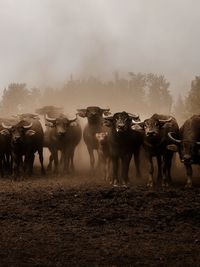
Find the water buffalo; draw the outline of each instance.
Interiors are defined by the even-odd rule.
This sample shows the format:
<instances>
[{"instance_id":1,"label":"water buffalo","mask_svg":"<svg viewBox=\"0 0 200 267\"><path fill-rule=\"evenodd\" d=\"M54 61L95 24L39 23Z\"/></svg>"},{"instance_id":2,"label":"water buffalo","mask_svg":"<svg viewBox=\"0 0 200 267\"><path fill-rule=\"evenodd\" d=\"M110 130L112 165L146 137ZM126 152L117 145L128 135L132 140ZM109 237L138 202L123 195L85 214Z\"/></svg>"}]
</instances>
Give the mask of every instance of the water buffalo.
<instances>
[{"instance_id":1,"label":"water buffalo","mask_svg":"<svg viewBox=\"0 0 200 267\"><path fill-rule=\"evenodd\" d=\"M10 175L12 172L12 165L11 148L11 138L9 130L2 127L2 122L6 121L13 122L13 120L2 118L0 118L0 173L3 178L5 171L9 173Z\"/></svg>"},{"instance_id":2,"label":"water buffalo","mask_svg":"<svg viewBox=\"0 0 200 267\"><path fill-rule=\"evenodd\" d=\"M128 184L129 180L128 175L130 162L133 154L134 158L136 167L136 175L140 177L139 158L139 154L143 139L143 135L138 131L132 130L132 120L139 120L139 116L130 114L126 112L118 112L113 115L108 117L104 119L106 126L110 128L110 130L108 133L108 139L109 151L111 159L112 165L112 181L113 185L117 185L121 183L125 186ZM119 179L119 163L121 163L121 173Z\"/></svg>"},{"instance_id":3,"label":"water buffalo","mask_svg":"<svg viewBox=\"0 0 200 267\"><path fill-rule=\"evenodd\" d=\"M5 123L7 122L2 122L2 127L7 130L8 130L11 136L11 148L14 166L14 174L16 178L20 175L20 167L24 167L25 171L28 170L28 174L31 175L33 168L34 156L35 152L38 152L41 166L41 174L44 175L45 173L43 162L43 149L44 133L41 124L38 119L39 118L33 117L36 115L28 114L23 114L19 116L19 121L13 125L9 125ZM25 156L24 163L23 165L23 156Z\"/></svg>"},{"instance_id":4,"label":"water buffalo","mask_svg":"<svg viewBox=\"0 0 200 267\"><path fill-rule=\"evenodd\" d=\"M58 172L58 151L61 151L61 162L63 166L63 171L68 173L70 165L73 172L74 170L74 155L75 149L79 142L80 142L82 133L81 128L77 121L77 118L70 120L63 114L56 118L52 118L46 115L46 121L48 122L48 126L45 132L45 146L48 147L51 153L49 162L48 169L51 169L52 165L52 161L54 161L55 168L55 172Z\"/></svg>"},{"instance_id":5,"label":"water buffalo","mask_svg":"<svg viewBox=\"0 0 200 267\"><path fill-rule=\"evenodd\" d=\"M84 109L78 109L77 112L78 115L83 118L87 117L88 122L84 129L83 134L83 138L88 150L90 158L90 162L91 170L94 171L95 160L94 155L94 150L98 150L98 143L96 137L96 133L99 133L104 131L103 122L103 115L106 116L110 114L110 109L103 109L99 107L95 106L91 106Z\"/></svg>"},{"instance_id":6,"label":"water buffalo","mask_svg":"<svg viewBox=\"0 0 200 267\"><path fill-rule=\"evenodd\" d=\"M150 118L145 120L142 122L134 122L141 126L144 131L144 140L143 144L149 164L149 177L147 186L152 187L155 182L153 178L154 170L153 161L153 157L156 157L157 161L158 170L157 177L157 184L162 183L162 186L168 186L171 181L171 167L172 159L174 151L170 149L170 144L172 143L168 135L169 132L172 131L178 134L179 128L176 119L170 116L157 114L153 114ZM162 167L163 164L163 169Z\"/></svg>"},{"instance_id":7,"label":"water buffalo","mask_svg":"<svg viewBox=\"0 0 200 267\"><path fill-rule=\"evenodd\" d=\"M169 136L171 140L177 144L177 149L179 152L180 159L183 164L185 165L187 177L186 187L192 187L192 164L196 164L200 165L200 115L193 115L191 118L187 119L181 127L180 130L180 134L178 138L175 132L174 134L174 131L168 133Z\"/></svg>"}]
</instances>

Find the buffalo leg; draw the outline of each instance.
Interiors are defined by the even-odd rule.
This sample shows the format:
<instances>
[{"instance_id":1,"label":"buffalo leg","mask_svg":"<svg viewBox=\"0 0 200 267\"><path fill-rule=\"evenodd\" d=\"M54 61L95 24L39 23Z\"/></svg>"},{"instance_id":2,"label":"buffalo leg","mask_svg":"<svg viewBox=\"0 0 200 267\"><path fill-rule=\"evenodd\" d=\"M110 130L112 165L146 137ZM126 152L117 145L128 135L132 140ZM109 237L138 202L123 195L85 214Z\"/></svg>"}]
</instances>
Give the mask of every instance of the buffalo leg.
<instances>
[{"instance_id":1,"label":"buffalo leg","mask_svg":"<svg viewBox=\"0 0 200 267\"><path fill-rule=\"evenodd\" d=\"M44 175L45 175L45 171L43 163L43 148L41 148L38 150L39 156L39 157L41 168L41 174Z\"/></svg>"},{"instance_id":2,"label":"buffalo leg","mask_svg":"<svg viewBox=\"0 0 200 267\"><path fill-rule=\"evenodd\" d=\"M18 155L15 155L14 153L13 158L13 170L14 178L17 179L20 175L20 166L22 163L22 156Z\"/></svg>"},{"instance_id":3,"label":"buffalo leg","mask_svg":"<svg viewBox=\"0 0 200 267\"><path fill-rule=\"evenodd\" d=\"M149 155L148 158L149 172L149 174L147 186L149 187L153 187L153 177L154 171L153 160L152 156Z\"/></svg>"},{"instance_id":4,"label":"buffalo leg","mask_svg":"<svg viewBox=\"0 0 200 267\"><path fill-rule=\"evenodd\" d=\"M88 147L87 147L90 158L90 163L91 171L93 172L94 171L94 167L95 161L93 149L92 149Z\"/></svg>"},{"instance_id":5,"label":"buffalo leg","mask_svg":"<svg viewBox=\"0 0 200 267\"><path fill-rule=\"evenodd\" d=\"M28 175L30 175L31 176L33 172L33 165L35 156L32 152L28 157Z\"/></svg>"},{"instance_id":6,"label":"buffalo leg","mask_svg":"<svg viewBox=\"0 0 200 267\"><path fill-rule=\"evenodd\" d=\"M187 181L185 187L190 188L192 187L192 175L193 171L192 173L192 168L191 164L184 164L186 169L187 179Z\"/></svg>"},{"instance_id":7,"label":"buffalo leg","mask_svg":"<svg viewBox=\"0 0 200 267\"><path fill-rule=\"evenodd\" d=\"M113 157L112 160L112 172L113 170L112 175L112 183L115 187L116 186L119 184L118 174L119 162L117 157Z\"/></svg>"},{"instance_id":8,"label":"buffalo leg","mask_svg":"<svg viewBox=\"0 0 200 267\"><path fill-rule=\"evenodd\" d=\"M126 156L122 157L121 162L122 163L121 166L122 164L121 169L121 173L122 185L127 186L127 185L129 181L128 174L129 168L131 157L133 155L124 155Z\"/></svg>"},{"instance_id":9,"label":"buffalo leg","mask_svg":"<svg viewBox=\"0 0 200 267\"><path fill-rule=\"evenodd\" d=\"M4 175L4 163L3 165L5 158L4 160L4 155L0 155L0 169L1 177L5 176Z\"/></svg>"},{"instance_id":10,"label":"buffalo leg","mask_svg":"<svg viewBox=\"0 0 200 267\"><path fill-rule=\"evenodd\" d=\"M51 171L52 169L52 163L54 159L53 160L53 156L51 153L49 157L49 162L47 168L48 171Z\"/></svg>"},{"instance_id":11,"label":"buffalo leg","mask_svg":"<svg viewBox=\"0 0 200 267\"><path fill-rule=\"evenodd\" d=\"M169 186L167 185L171 184L171 169L173 154L173 152L169 151L167 151L165 155L163 157L163 177L162 186Z\"/></svg>"},{"instance_id":12,"label":"buffalo leg","mask_svg":"<svg viewBox=\"0 0 200 267\"><path fill-rule=\"evenodd\" d=\"M139 149L135 151L134 154L134 159L136 170L136 177L139 178L141 177L140 168L140 150Z\"/></svg>"},{"instance_id":13,"label":"buffalo leg","mask_svg":"<svg viewBox=\"0 0 200 267\"><path fill-rule=\"evenodd\" d=\"M74 159L74 155L75 149L72 149L71 153L70 154L70 160L69 158L70 162L70 168L72 172L75 172Z\"/></svg>"},{"instance_id":14,"label":"buffalo leg","mask_svg":"<svg viewBox=\"0 0 200 267\"><path fill-rule=\"evenodd\" d=\"M156 157L157 161L158 172L157 175L157 184L160 185L161 185L162 177L162 160L161 155L159 155Z\"/></svg>"}]
</instances>

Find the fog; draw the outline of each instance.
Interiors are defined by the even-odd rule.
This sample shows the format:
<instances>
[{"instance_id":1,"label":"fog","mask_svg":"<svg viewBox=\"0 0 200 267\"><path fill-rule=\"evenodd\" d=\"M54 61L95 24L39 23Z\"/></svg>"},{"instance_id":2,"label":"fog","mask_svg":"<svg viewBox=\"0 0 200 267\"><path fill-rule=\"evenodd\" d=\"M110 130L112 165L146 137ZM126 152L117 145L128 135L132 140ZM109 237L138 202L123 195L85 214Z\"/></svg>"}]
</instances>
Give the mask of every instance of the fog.
<instances>
[{"instance_id":1,"label":"fog","mask_svg":"<svg viewBox=\"0 0 200 267\"><path fill-rule=\"evenodd\" d=\"M128 72L151 72L165 75L166 79L171 83L170 89L175 96L180 92L185 92L189 89L190 83L194 76L199 74L200 64L199 50L200 44L200 36L199 31L200 18L199 14L200 4L199 0L125 0L76 0L72 1L66 0L0 0L0 33L1 37L0 56L0 92L12 82L24 82L31 87L40 87L57 86L65 82L73 74L77 79L93 75L99 78L106 79L112 76L115 70L124 75Z\"/></svg>"}]
</instances>

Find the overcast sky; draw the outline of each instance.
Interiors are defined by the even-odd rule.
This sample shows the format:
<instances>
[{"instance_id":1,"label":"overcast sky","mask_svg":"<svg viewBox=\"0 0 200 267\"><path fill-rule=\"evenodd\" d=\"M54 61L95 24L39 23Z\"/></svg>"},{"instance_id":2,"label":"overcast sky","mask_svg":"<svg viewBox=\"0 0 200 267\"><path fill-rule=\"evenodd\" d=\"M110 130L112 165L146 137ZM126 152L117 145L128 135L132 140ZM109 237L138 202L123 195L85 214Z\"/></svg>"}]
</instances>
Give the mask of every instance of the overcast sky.
<instances>
[{"instance_id":1,"label":"overcast sky","mask_svg":"<svg viewBox=\"0 0 200 267\"><path fill-rule=\"evenodd\" d=\"M100 77L112 77L112 73L117 70L124 75L128 72L152 72L162 74L171 82L170 89L174 92L180 92L187 89L195 75L200 75L200 0L194 0L64 0L0 0L0 87L1 91L11 82L26 82L29 88L36 86L44 87L59 84L67 80L72 72L76 79L91 74Z\"/></svg>"}]
</instances>

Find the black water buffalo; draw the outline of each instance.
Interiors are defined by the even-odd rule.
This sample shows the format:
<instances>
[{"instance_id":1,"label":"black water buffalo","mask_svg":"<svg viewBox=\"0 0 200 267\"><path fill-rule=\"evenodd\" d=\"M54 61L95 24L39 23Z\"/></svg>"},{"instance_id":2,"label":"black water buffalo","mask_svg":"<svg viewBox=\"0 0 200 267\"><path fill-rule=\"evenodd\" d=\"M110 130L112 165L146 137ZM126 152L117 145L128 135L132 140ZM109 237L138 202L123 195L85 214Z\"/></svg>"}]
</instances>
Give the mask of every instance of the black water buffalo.
<instances>
[{"instance_id":1,"label":"black water buffalo","mask_svg":"<svg viewBox=\"0 0 200 267\"><path fill-rule=\"evenodd\" d=\"M129 180L128 175L130 162L133 154L134 158L136 167L136 175L140 177L139 158L139 154L143 139L143 134L138 131L132 130L132 120L139 120L139 116L130 114L125 112L119 112L110 117L104 118L105 124L111 129L108 133L108 139L109 151L111 159L112 165L112 181L113 185L117 185L121 183L125 186L128 184ZM119 179L119 165L121 162L121 173Z\"/></svg>"},{"instance_id":2,"label":"black water buffalo","mask_svg":"<svg viewBox=\"0 0 200 267\"><path fill-rule=\"evenodd\" d=\"M41 124L38 119L37 115L29 114L23 114L19 116L19 121L14 124L15 125L11 125L5 124L8 122L2 122L2 127L7 130L9 130L11 137L11 148L14 166L14 174L17 178L20 174L20 167L23 167L25 171L27 170L29 175L32 174L34 158L35 152L38 152L41 166L41 174L44 175L45 173L43 162L43 149L44 133ZM24 155L24 161L22 160Z\"/></svg>"},{"instance_id":3,"label":"black water buffalo","mask_svg":"<svg viewBox=\"0 0 200 267\"><path fill-rule=\"evenodd\" d=\"M187 177L186 187L191 187L192 185L192 164L196 164L200 165L200 115L193 115L191 118L187 119L181 127L180 130L180 134L178 138L175 132L173 131L168 134L171 140L177 144L178 145L178 149L181 162L185 165Z\"/></svg>"},{"instance_id":4,"label":"black water buffalo","mask_svg":"<svg viewBox=\"0 0 200 267\"><path fill-rule=\"evenodd\" d=\"M94 155L94 150L98 150L98 143L96 137L96 133L99 133L104 131L103 120L103 115L106 116L110 114L110 109L103 109L99 107L95 106L91 106L84 109L78 109L77 112L78 115L83 118L87 117L88 122L84 129L83 134L83 138L88 150L90 158L90 162L91 170L94 171L95 160Z\"/></svg>"},{"instance_id":5,"label":"black water buffalo","mask_svg":"<svg viewBox=\"0 0 200 267\"><path fill-rule=\"evenodd\" d=\"M150 118L145 120L142 122L135 122L143 128L144 132L144 140L143 144L149 164L149 177L147 186L152 187L155 182L153 178L154 170L153 161L153 157L156 157L157 161L158 170L157 179L157 184L162 183L162 186L168 186L169 183L171 183L171 167L172 159L174 151L170 147L171 142L169 136L168 138L168 133L172 131L178 134L179 128L176 119L170 116L163 115L157 114L153 114Z\"/></svg>"},{"instance_id":6,"label":"black water buffalo","mask_svg":"<svg viewBox=\"0 0 200 267\"><path fill-rule=\"evenodd\" d=\"M54 172L58 172L58 151L61 151L61 163L63 168L63 172L69 173L70 166L72 171L74 171L74 155L75 149L79 142L80 142L82 133L81 128L77 121L77 118L70 120L63 114L56 118L52 118L46 115L46 120L48 123L47 128L45 132L45 146L48 147L51 153L49 161L48 169L52 169L52 161L54 161L55 168Z\"/></svg>"},{"instance_id":7,"label":"black water buffalo","mask_svg":"<svg viewBox=\"0 0 200 267\"><path fill-rule=\"evenodd\" d=\"M0 118L0 173L2 177L4 176L5 172L5 171L10 174L12 173L12 166L11 147L11 138L9 130L3 128L2 126L2 122L6 121L5 120L10 122L11 121L10 119ZM13 120L12 121L13 123Z\"/></svg>"}]
</instances>

